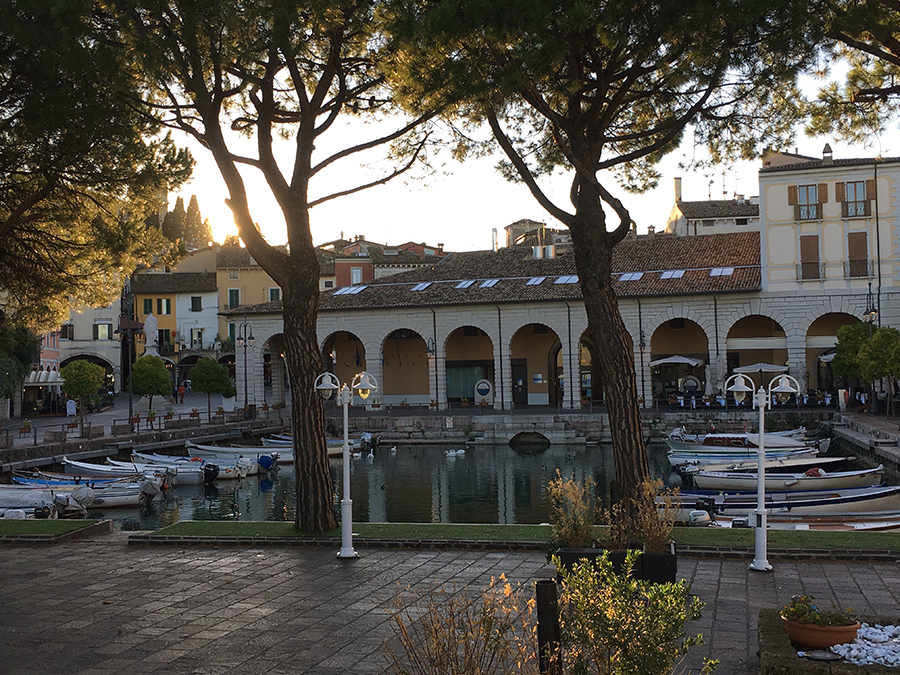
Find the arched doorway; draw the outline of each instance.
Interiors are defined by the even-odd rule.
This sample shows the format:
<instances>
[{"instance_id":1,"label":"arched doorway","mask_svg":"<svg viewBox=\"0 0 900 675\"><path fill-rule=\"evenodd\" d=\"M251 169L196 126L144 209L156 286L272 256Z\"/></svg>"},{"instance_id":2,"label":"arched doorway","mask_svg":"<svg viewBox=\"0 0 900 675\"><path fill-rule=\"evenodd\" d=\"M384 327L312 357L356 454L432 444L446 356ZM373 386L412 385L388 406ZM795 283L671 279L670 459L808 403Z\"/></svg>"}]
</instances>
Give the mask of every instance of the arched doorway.
<instances>
[{"instance_id":1,"label":"arched doorway","mask_svg":"<svg viewBox=\"0 0 900 675\"><path fill-rule=\"evenodd\" d=\"M429 357L426 341L416 332L410 329L397 329L388 335L382 344L382 386L383 400L386 405L406 403L410 404L429 405L431 398L429 372Z\"/></svg>"},{"instance_id":2,"label":"arched doorway","mask_svg":"<svg viewBox=\"0 0 900 675\"><path fill-rule=\"evenodd\" d=\"M837 343L837 333L842 326L855 324L859 322L858 318L852 315L843 313L830 313L819 317L812 323L807 331L805 356L806 372L806 389L832 392L836 390L835 378L831 366L834 348Z\"/></svg>"},{"instance_id":3,"label":"arched doorway","mask_svg":"<svg viewBox=\"0 0 900 675\"><path fill-rule=\"evenodd\" d=\"M532 323L521 327L513 334L509 347L512 385L511 398L514 406L545 406L556 405L562 401L563 391L563 373L560 358L560 340L555 332L544 324Z\"/></svg>"},{"instance_id":4,"label":"arched doorway","mask_svg":"<svg viewBox=\"0 0 900 675\"><path fill-rule=\"evenodd\" d=\"M728 331L726 339L728 373L733 372L734 368L759 363L779 365L788 365L787 340L785 332L778 322L764 315L750 315L737 320ZM750 375L756 388L761 385L760 374Z\"/></svg>"},{"instance_id":5,"label":"arched doorway","mask_svg":"<svg viewBox=\"0 0 900 675\"><path fill-rule=\"evenodd\" d=\"M653 332L650 343L651 383L653 398L663 402L671 395L696 398L714 390L714 382L708 382L709 346L708 338L702 327L694 321L678 316L660 324Z\"/></svg>"},{"instance_id":6,"label":"arched doorway","mask_svg":"<svg viewBox=\"0 0 900 675\"><path fill-rule=\"evenodd\" d=\"M461 402L463 398L475 401L474 385L483 378L495 383L494 366L494 347L492 341L485 331L477 327L466 325L458 328L451 332L445 342L447 397L447 402Z\"/></svg>"},{"instance_id":7,"label":"arched doorway","mask_svg":"<svg viewBox=\"0 0 900 675\"><path fill-rule=\"evenodd\" d=\"M327 336L323 348L323 361L325 370L334 373L342 383L350 383L355 374L366 370L366 355L365 348L359 337L352 333L345 331L339 331Z\"/></svg>"}]
</instances>

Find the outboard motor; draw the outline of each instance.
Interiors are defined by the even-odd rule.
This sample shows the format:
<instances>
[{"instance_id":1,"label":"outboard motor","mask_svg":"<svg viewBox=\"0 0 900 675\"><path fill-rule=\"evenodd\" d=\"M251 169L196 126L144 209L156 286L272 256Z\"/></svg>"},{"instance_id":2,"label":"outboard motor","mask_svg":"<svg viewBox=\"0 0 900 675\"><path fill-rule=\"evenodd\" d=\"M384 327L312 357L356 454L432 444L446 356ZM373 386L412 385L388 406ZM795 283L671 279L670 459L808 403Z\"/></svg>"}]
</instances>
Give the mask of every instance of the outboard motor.
<instances>
[{"instance_id":1,"label":"outboard motor","mask_svg":"<svg viewBox=\"0 0 900 675\"><path fill-rule=\"evenodd\" d=\"M211 483L217 479L219 475L219 466L216 464L204 463L203 468L204 479L207 483Z\"/></svg>"},{"instance_id":2,"label":"outboard motor","mask_svg":"<svg viewBox=\"0 0 900 675\"><path fill-rule=\"evenodd\" d=\"M709 514L710 521L715 521L716 517L716 508L715 499L711 497L699 497L695 503L695 510L704 511Z\"/></svg>"}]
</instances>

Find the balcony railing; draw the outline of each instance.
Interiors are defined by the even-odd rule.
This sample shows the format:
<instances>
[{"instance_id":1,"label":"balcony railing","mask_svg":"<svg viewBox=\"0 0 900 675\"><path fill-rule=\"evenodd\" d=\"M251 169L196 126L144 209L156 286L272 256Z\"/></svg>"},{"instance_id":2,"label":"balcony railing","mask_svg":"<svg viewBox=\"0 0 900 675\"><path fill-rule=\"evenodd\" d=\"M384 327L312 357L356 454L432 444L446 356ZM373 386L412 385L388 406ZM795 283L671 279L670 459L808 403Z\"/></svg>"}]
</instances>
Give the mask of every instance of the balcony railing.
<instances>
[{"instance_id":1,"label":"balcony railing","mask_svg":"<svg viewBox=\"0 0 900 675\"><path fill-rule=\"evenodd\" d=\"M864 259L844 261L844 274L845 278L870 278L874 277L874 260Z\"/></svg>"},{"instance_id":2,"label":"balcony railing","mask_svg":"<svg viewBox=\"0 0 900 675\"><path fill-rule=\"evenodd\" d=\"M802 262L796 265L797 280L820 280L825 278L824 264L820 261L815 262Z\"/></svg>"}]
</instances>

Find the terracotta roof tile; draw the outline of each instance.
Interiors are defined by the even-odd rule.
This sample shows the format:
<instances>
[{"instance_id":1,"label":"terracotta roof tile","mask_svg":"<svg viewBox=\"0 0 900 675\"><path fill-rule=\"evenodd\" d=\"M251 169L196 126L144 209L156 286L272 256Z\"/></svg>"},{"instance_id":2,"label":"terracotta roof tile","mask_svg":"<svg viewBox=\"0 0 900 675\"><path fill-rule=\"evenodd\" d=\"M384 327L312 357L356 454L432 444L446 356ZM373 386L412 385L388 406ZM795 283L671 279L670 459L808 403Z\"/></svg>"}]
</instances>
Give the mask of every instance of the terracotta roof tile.
<instances>
[{"instance_id":1,"label":"terracotta roof tile","mask_svg":"<svg viewBox=\"0 0 900 675\"><path fill-rule=\"evenodd\" d=\"M184 293L193 292L197 293L214 292L218 290L215 272L181 273L150 273L133 275L131 284L132 292L136 294Z\"/></svg>"},{"instance_id":2,"label":"terracotta roof tile","mask_svg":"<svg viewBox=\"0 0 900 675\"><path fill-rule=\"evenodd\" d=\"M556 283L562 278L576 275L573 255L569 247L561 248L556 258L533 259L531 247L512 247L497 251L459 252L450 254L435 264L369 282L358 294L345 294L339 289L324 291L320 298L320 311L338 311L346 309L365 309L576 300L582 297L579 283ZM615 280L615 290L622 297L639 297L759 291L761 285L759 232L738 233L679 237L668 235L641 236L624 240L615 247L613 267L617 274L642 272L641 278L634 281ZM279 302L238 308L222 313L228 315L280 312L282 306ZM711 275L711 269L730 269L730 273ZM424 282L431 282L426 288L415 291L411 289ZM473 282L464 288L458 288L462 282ZM529 280L541 278L541 282L528 284ZM661 278L668 270L673 278ZM681 275L673 276L672 271L683 271ZM496 279L495 284L484 283Z\"/></svg>"},{"instance_id":3,"label":"terracotta roof tile","mask_svg":"<svg viewBox=\"0 0 900 675\"><path fill-rule=\"evenodd\" d=\"M711 200L709 201L683 201L678 203L678 208L686 219L705 219L735 217L759 217L759 203L748 203L744 201L730 200Z\"/></svg>"}]
</instances>

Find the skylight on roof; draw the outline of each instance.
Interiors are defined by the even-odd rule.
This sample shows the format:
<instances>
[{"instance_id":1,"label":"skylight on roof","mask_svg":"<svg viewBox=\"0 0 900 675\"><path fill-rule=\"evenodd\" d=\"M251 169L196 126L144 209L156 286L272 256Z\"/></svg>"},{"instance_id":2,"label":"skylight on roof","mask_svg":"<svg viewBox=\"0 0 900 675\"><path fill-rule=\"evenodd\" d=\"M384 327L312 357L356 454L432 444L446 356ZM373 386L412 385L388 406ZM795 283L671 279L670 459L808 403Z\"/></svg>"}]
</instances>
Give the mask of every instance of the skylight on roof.
<instances>
[{"instance_id":1,"label":"skylight on roof","mask_svg":"<svg viewBox=\"0 0 900 675\"><path fill-rule=\"evenodd\" d=\"M554 282L554 284L574 284L578 283L578 279L577 275L564 275L566 276L561 276L557 278Z\"/></svg>"},{"instance_id":2,"label":"skylight on roof","mask_svg":"<svg viewBox=\"0 0 900 675\"><path fill-rule=\"evenodd\" d=\"M422 282L417 284L412 287L411 291L422 291L428 288L432 284L431 280L426 282Z\"/></svg>"},{"instance_id":3,"label":"skylight on roof","mask_svg":"<svg viewBox=\"0 0 900 675\"><path fill-rule=\"evenodd\" d=\"M724 276L732 276L734 269L734 267L720 267L711 269L710 274L711 277Z\"/></svg>"},{"instance_id":4,"label":"skylight on roof","mask_svg":"<svg viewBox=\"0 0 900 675\"><path fill-rule=\"evenodd\" d=\"M342 287L338 289L334 292L334 295L350 295L357 294L366 289L368 286L361 285L352 286Z\"/></svg>"},{"instance_id":5,"label":"skylight on roof","mask_svg":"<svg viewBox=\"0 0 900 675\"><path fill-rule=\"evenodd\" d=\"M526 283L527 286L534 286L539 285L547 278L542 276L540 277L533 277L529 279Z\"/></svg>"},{"instance_id":6,"label":"skylight on roof","mask_svg":"<svg viewBox=\"0 0 900 675\"><path fill-rule=\"evenodd\" d=\"M662 272L661 279L675 279L682 278L686 270L667 270Z\"/></svg>"},{"instance_id":7,"label":"skylight on roof","mask_svg":"<svg viewBox=\"0 0 900 675\"><path fill-rule=\"evenodd\" d=\"M475 280L465 280L460 282L454 287L457 289L465 289L471 287L475 282Z\"/></svg>"},{"instance_id":8,"label":"skylight on roof","mask_svg":"<svg viewBox=\"0 0 900 675\"><path fill-rule=\"evenodd\" d=\"M491 278L493 279L488 279L482 282L479 287L482 288L490 288L496 285L500 280L499 278Z\"/></svg>"},{"instance_id":9,"label":"skylight on roof","mask_svg":"<svg viewBox=\"0 0 900 675\"><path fill-rule=\"evenodd\" d=\"M620 275L619 280L622 281L636 281L641 279L643 275L643 272L627 272L629 273L624 273Z\"/></svg>"}]
</instances>

